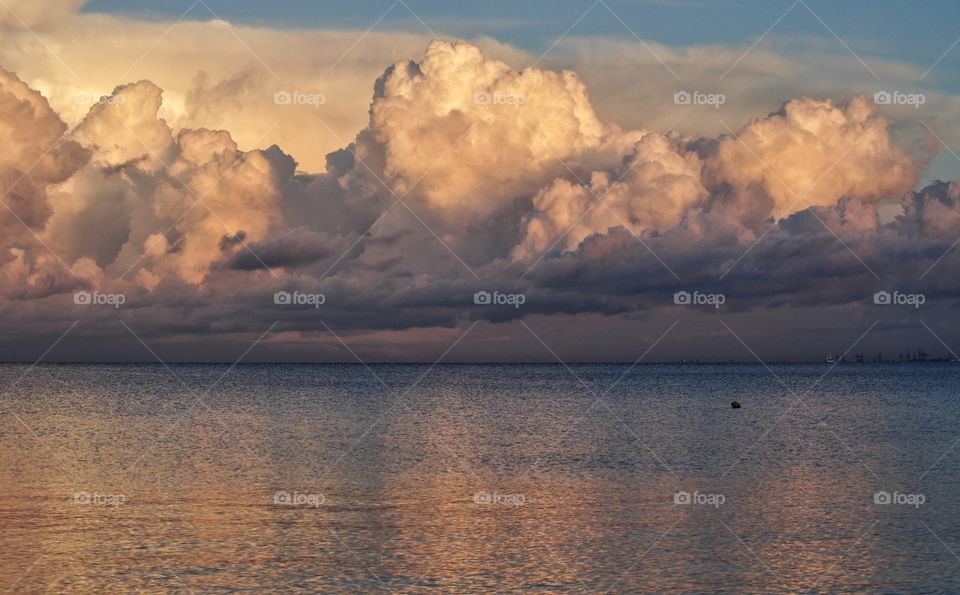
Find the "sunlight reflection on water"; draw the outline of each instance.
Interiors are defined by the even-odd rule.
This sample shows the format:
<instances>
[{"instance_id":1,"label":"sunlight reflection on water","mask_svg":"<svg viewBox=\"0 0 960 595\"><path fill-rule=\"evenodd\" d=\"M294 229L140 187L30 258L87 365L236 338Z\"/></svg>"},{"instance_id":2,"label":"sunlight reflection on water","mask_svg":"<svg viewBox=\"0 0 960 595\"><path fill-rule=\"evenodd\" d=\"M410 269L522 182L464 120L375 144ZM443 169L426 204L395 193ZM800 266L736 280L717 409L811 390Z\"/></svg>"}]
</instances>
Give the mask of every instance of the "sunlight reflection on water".
<instances>
[{"instance_id":1,"label":"sunlight reflection on water","mask_svg":"<svg viewBox=\"0 0 960 595\"><path fill-rule=\"evenodd\" d=\"M161 366L39 366L16 387L0 416L0 588L29 592L265 590L340 592L751 592L955 590L960 564L947 547L960 552L957 486L960 453L948 450L957 438L956 367L932 365L842 366L807 393L824 369L820 366L775 366L788 390L761 366L638 366L605 395L628 366L572 366L594 394L560 366L438 366L401 401L396 400L428 367L383 365L372 368L394 391L389 391L361 366L239 366L204 396L226 366L173 366L192 392ZM879 491L925 496L920 506L873 503ZM23 372L23 366L1 366L3 387ZM729 409L734 398L745 408Z\"/></svg>"}]
</instances>

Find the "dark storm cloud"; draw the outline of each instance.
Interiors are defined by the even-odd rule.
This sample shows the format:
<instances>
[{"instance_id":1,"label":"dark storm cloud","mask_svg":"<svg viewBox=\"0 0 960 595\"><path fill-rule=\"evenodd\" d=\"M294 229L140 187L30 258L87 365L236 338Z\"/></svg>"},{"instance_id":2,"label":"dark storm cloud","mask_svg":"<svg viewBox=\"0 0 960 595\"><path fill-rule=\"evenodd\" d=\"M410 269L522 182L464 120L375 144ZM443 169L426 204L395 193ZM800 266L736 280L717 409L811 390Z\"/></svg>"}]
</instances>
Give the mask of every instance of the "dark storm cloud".
<instances>
[{"instance_id":1,"label":"dark storm cloud","mask_svg":"<svg viewBox=\"0 0 960 595\"><path fill-rule=\"evenodd\" d=\"M228 267L235 270L250 271L261 269L265 267L285 267L294 268L316 262L333 254L336 249L326 236L305 228L296 228L262 242L253 244L247 249L236 251L227 263Z\"/></svg>"}]
</instances>

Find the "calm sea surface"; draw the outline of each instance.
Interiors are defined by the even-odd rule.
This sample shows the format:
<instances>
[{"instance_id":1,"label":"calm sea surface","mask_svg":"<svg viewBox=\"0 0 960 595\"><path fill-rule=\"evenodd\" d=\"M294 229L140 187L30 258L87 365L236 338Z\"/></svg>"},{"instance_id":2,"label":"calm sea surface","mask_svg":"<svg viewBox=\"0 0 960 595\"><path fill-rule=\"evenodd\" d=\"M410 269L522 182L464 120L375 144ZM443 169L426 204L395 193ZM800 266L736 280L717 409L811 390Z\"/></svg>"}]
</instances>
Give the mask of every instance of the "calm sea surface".
<instances>
[{"instance_id":1,"label":"calm sea surface","mask_svg":"<svg viewBox=\"0 0 960 595\"><path fill-rule=\"evenodd\" d=\"M960 592L960 445L960 364L889 365L795 365L621 365L373 365L246 365L234 367L211 365L80 365L0 366L0 590L19 592L396 592L400 593L687 592Z\"/></svg>"}]
</instances>

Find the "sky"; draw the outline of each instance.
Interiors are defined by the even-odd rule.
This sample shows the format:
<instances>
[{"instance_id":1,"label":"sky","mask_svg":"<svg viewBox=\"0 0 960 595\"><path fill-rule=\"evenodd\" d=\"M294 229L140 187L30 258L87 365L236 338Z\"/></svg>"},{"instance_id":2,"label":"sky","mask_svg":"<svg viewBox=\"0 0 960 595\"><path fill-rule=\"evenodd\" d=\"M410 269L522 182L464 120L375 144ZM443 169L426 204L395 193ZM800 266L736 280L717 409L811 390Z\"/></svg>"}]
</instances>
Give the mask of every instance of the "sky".
<instances>
[{"instance_id":1,"label":"sky","mask_svg":"<svg viewBox=\"0 0 960 595\"><path fill-rule=\"evenodd\" d=\"M411 0L342 3L229 1L1 0L0 22L0 138L9 149L0 158L0 360L7 361L437 361L816 361L833 352L896 359L922 350L940 358L960 350L956 318L960 220L960 83L956 4L943 2L697 2L693 1L489 2L468 6Z\"/></svg>"},{"instance_id":2,"label":"sky","mask_svg":"<svg viewBox=\"0 0 960 595\"><path fill-rule=\"evenodd\" d=\"M393 0L364 0L348 3L283 0L267 3L251 0L205 0L205 5L194 5L195 0L169 0L163 3L147 0L90 0L82 10L89 13L107 13L159 20L173 20L186 13L193 18L206 19L212 14L239 24L284 27L365 29L386 13L379 23L381 29L419 31L423 26L401 4L393 7ZM948 1L913 2L892 0L849 0L842 2L808 0L807 5L845 41L874 55L907 58L925 66L956 40L949 27L931 31L930 23L955 21L960 15L960 7ZM607 0L606 4L637 34L647 40L674 46L751 43L794 5L794 0L755 1L739 0ZM526 50L542 52L593 5L595 0L560 0L550 3L547 11L542 3L499 0L474 3L452 3L439 0L408 0L404 3L431 28L464 36L489 35ZM832 38L826 29L799 4L800 11L776 24L775 35ZM602 9L578 22L575 34L593 36L624 36L624 26L614 17ZM922 37L907 32L925 31Z\"/></svg>"}]
</instances>

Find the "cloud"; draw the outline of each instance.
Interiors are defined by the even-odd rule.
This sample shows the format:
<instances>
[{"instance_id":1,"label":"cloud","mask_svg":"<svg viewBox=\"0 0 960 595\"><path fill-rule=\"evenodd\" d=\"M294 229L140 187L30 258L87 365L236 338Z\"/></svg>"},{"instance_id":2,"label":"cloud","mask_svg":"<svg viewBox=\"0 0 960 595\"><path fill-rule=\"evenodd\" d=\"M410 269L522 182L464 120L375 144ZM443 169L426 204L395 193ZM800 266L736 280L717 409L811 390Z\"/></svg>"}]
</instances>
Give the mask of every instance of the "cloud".
<instances>
[{"instance_id":1,"label":"cloud","mask_svg":"<svg viewBox=\"0 0 960 595\"><path fill-rule=\"evenodd\" d=\"M42 2L35 0L5 0L0 8L0 25L16 29L40 28L63 20L74 13L76 9L85 4L86 0L46 0Z\"/></svg>"},{"instance_id":2,"label":"cloud","mask_svg":"<svg viewBox=\"0 0 960 595\"><path fill-rule=\"evenodd\" d=\"M397 194L411 192L435 211L455 221L487 216L516 197L529 196L552 179L564 174L563 161L602 161L604 156L616 158L625 144L617 127L605 126L595 116L584 86L573 72L558 73L533 68L518 72L502 62L485 58L478 47L462 42L433 41L421 62L396 64L378 83L378 91L371 109L370 136L385 152L384 172Z\"/></svg>"},{"instance_id":3,"label":"cloud","mask_svg":"<svg viewBox=\"0 0 960 595\"><path fill-rule=\"evenodd\" d=\"M29 88L12 73L0 70L0 143L4 148L0 160L0 194L3 198L3 207L0 211L0 231L3 235L3 246L10 247L22 241L32 241L32 235L43 228L52 212L47 196L47 187L66 181L87 161L89 155L78 143L63 139L68 128L39 93Z\"/></svg>"},{"instance_id":4,"label":"cloud","mask_svg":"<svg viewBox=\"0 0 960 595\"><path fill-rule=\"evenodd\" d=\"M636 233L648 229L668 229L677 226L688 211L707 197L701 178L702 163L698 155L679 146L672 140L657 133L646 133L636 144L630 154L624 157L622 165L609 171L594 171L588 184L573 183L564 179L557 180L534 197L535 211L528 216L525 241L514 250L514 257L521 260L535 259L553 246L571 250L592 233L604 233L612 228L623 226Z\"/></svg>"},{"instance_id":5,"label":"cloud","mask_svg":"<svg viewBox=\"0 0 960 595\"><path fill-rule=\"evenodd\" d=\"M228 130L243 150L275 143L296 158L304 171L323 172L326 154L349 143L357 130L366 126L373 83L388 64L420 58L432 35L384 30L289 29L226 23L200 4L193 7L178 24L95 13L95 5L77 14L65 9L78 3L20 0L14 5L57 16L46 21L38 39L29 30L11 29L0 36L0 63L42 92L69 125L77 125L92 104L118 84L147 78L166 91L161 116L175 129L204 127ZM640 42L568 36L540 61L541 71L572 71L593 92L590 102L602 122L616 122L625 128L664 131L670 128L689 134L716 136L727 131L720 120L737 130L754 116L776 110L785 98L803 96L822 98L875 92L877 81L856 60L840 59L817 45L779 39L772 33L722 79L718 80L745 49L739 44L676 48L645 41L682 79L678 82ZM940 135L951 145L960 144L960 128L955 126L960 100L931 86L915 89L926 93L927 102L922 109L884 107L885 112L897 114L899 134L911 139L920 123L935 114L944 116ZM892 90L913 91L924 68L872 55L866 59ZM536 62L539 56L487 37L471 40L486 56L518 67ZM721 110L678 107L670 101L675 91L724 92L728 99ZM282 90L325 95L323 106L275 105L273 95Z\"/></svg>"},{"instance_id":6,"label":"cloud","mask_svg":"<svg viewBox=\"0 0 960 595\"><path fill-rule=\"evenodd\" d=\"M124 277L135 270L139 282L153 289L163 279L176 278L195 285L203 281L213 263L242 249L245 242L264 241L270 228L282 220L282 189L294 173L295 162L277 148L240 152L228 132L186 128L175 135L164 120L157 117L163 91L148 81L121 86L96 106L70 135L70 142L81 146L90 154L90 163L57 189L54 213L44 235L48 243L71 260L88 258L114 275ZM243 238L224 243L224 238Z\"/></svg>"},{"instance_id":7,"label":"cloud","mask_svg":"<svg viewBox=\"0 0 960 595\"><path fill-rule=\"evenodd\" d=\"M175 129L203 127L228 130L243 150L276 143L297 158L305 171L322 172L326 153L344 145L367 121L373 83L389 63L421 55L430 38L425 29L422 34L382 30L292 29L240 25L215 18L203 4L197 4L177 23L130 18L87 11L77 13L53 10L50 2L18 1L24 15L29 8L45 19L37 34L23 28L4 30L0 36L0 63L43 93L68 124L75 127L86 115L90 108L119 84L147 79L165 91L160 116ZM276 104L273 95L283 91L324 96L322 105ZM494 55L516 58L525 54L488 37L476 42Z\"/></svg>"},{"instance_id":8,"label":"cloud","mask_svg":"<svg viewBox=\"0 0 960 595\"><path fill-rule=\"evenodd\" d=\"M884 119L876 116L864 96L856 96L845 105L805 98L788 101L778 112L755 119L735 134L724 135L717 139L702 139L653 133L645 134L619 168L592 172L589 183L575 183L561 179L534 196L535 212L528 216L526 239L513 253L519 259L536 258L552 246L573 250L585 237L623 226L635 234L650 230L670 230L684 222L688 230L728 227L734 218L741 229L735 235L748 240L769 226L770 218L778 219L807 207L833 205L843 197L872 202L899 197L916 184L918 164L891 142Z\"/></svg>"},{"instance_id":9,"label":"cloud","mask_svg":"<svg viewBox=\"0 0 960 595\"><path fill-rule=\"evenodd\" d=\"M308 265L334 254L338 247L327 235L305 228L294 228L274 238L269 238L264 242L251 245L249 250L237 250L227 265L237 270L254 271L267 267L295 268L299 266ZM221 250L225 250L238 243L237 237L221 243ZM241 240L246 239L246 234L242 234Z\"/></svg>"},{"instance_id":10,"label":"cloud","mask_svg":"<svg viewBox=\"0 0 960 595\"><path fill-rule=\"evenodd\" d=\"M747 44L668 46L646 41L567 36L542 62L552 68L566 68L576 71L589 89L604 91L593 95L592 102L601 119L618 122L621 126L662 131L672 130L692 135L718 136L741 128L759 115L777 111L788 97L805 97L817 99L851 97L861 93L871 98L876 91L924 94L925 102L922 106L880 105L878 112L892 119L892 134L903 145L915 138L922 124L936 117L942 127L937 133L952 147L960 143L960 127L956 126L960 97L944 90L933 77L924 75L929 63L917 64L874 54L865 58L879 78L850 55L839 56L830 49L846 53L840 44L824 45L821 39L777 36L775 30L744 56ZM672 96L679 91L723 94L726 100L718 109L708 105L677 105ZM660 61L664 61L679 78L675 78Z\"/></svg>"},{"instance_id":11,"label":"cloud","mask_svg":"<svg viewBox=\"0 0 960 595\"><path fill-rule=\"evenodd\" d=\"M939 238L948 236L960 227L960 183L955 182L936 182L916 193L908 193L903 200L903 214L897 219L905 232L915 238Z\"/></svg>"},{"instance_id":12,"label":"cloud","mask_svg":"<svg viewBox=\"0 0 960 595\"><path fill-rule=\"evenodd\" d=\"M72 138L95 151L95 159L108 168L137 160L150 160L158 164L171 157L174 143L171 132L165 121L157 118L162 101L162 90L150 81L141 81L134 84L122 85L116 88L113 93L92 106L83 120L72 133Z\"/></svg>"},{"instance_id":13,"label":"cloud","mask_svg":"<svg viewBox=\"0 0 960 595\"><path fill-rule=\"evenodd\" d=\"M708 164L708 174L716 183L727 184L747 209L756 209L758 204L766 204L770 214L778 218L808 205L829 205L844 197L873 201L900 195L913 187L917 180L917 168L904 151L892 145L885 119L875 116L873 107L863 95L857 95L845 105L836 105L832 100L818 101L806 98L787 102L778 112L765 118L753 120L736 135L723 137Z\"/></svg>"},{"instance_id":14,"label":"cloud","mask_svg":"<svg viewBox=\"0 0 960 595\"><path fill-rule=\"evenodd\" d=\"M527 317L627 318L676 311L672 293L693 287L727 294L728 311L744 314L782 309L863 304L877 282L907 285L945 297L958 290L953 260L941 259L960 232L957 183L937 183L913 193L924 161L911 157L891 138L889 125L862 96L824 100L800 97L728 134L704 135L622 128L597 117L585 85L574 72L531 68L519 71L465 42L433 41L419 62L397 61L370 84L368 122L326 158L324 172L304 175L285 147L243 150L230 131L178 125L164 115L169 93L151 80L123 84L93 105L71 130L41 95L7 72L0 79L0 139L14 149L0 156L0 180L24 179L7 194L24 222L0 218L7 233L0 259L7 317L26 319L26 313L73 311L69 294L80 286L122 292L144 320L144 332L160 337L229 336L261 331L277 320L277 330L299 339L327 330L325 325L371 337L384 330L449 329L480 320L506 325ZM209 117L201 95L225 102L257 86L255 74L217 83L197 77L191 117ZM276 291L324 293L322 318L314 308L282 308L272 300ZM523 308L485 307L472 302L475 291L524 293ZM882 217L882 205L899 201L899 217ZM937 275L921 282L916 273L937 264ZM13 332L30 332L21 321Z\"/></svg>"}]
</instances>

